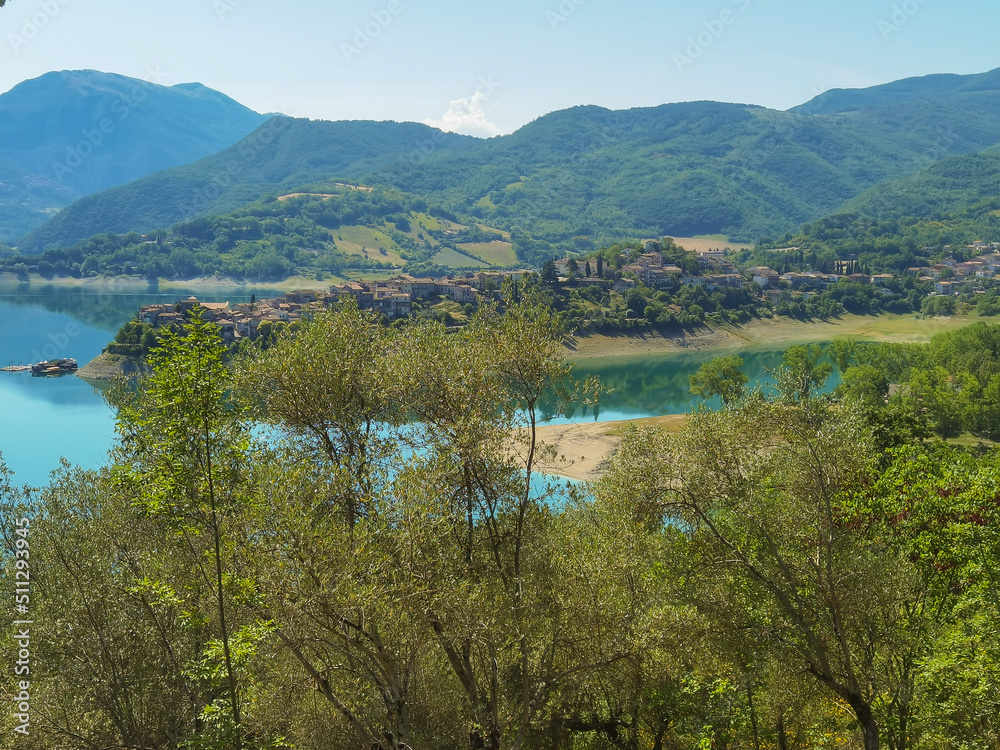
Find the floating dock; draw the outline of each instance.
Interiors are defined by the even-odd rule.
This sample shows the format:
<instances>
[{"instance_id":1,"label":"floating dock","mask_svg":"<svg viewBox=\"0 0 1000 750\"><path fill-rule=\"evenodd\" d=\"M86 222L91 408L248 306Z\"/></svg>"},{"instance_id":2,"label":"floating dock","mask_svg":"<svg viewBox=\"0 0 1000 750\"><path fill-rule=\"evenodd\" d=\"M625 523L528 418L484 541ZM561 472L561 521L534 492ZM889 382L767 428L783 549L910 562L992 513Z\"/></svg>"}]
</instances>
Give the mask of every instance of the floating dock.
<instances>
[{"instance_id":1,"label":"floating dock","mask_svg":"<svg viewBox=\"0 0 1000 750\"><path fill-rule=\"evenodd\" d=\"M56 376L66 374L75 373L78 369L78 364L76 360L72 358L60 358L53 360L47 360L37 363L24 365L22 364L14 365L12 364L6 367L0 368L0 371L9 372L25 372L30 371L33 376L41 377L44 376Z\"/></svg>"},{"instance_id":2,"label":"floating dock","mask_svg":"<svg viewBox=\"0 0 1000 750\"><path fill-rule=\"evenodd\" d=\"M30 365L30 369L32 376L56 376L76 372L78 368L78 364L76 360L72 358L60 358L55 360L47 360Z\"/></svg>"}]
</instances>

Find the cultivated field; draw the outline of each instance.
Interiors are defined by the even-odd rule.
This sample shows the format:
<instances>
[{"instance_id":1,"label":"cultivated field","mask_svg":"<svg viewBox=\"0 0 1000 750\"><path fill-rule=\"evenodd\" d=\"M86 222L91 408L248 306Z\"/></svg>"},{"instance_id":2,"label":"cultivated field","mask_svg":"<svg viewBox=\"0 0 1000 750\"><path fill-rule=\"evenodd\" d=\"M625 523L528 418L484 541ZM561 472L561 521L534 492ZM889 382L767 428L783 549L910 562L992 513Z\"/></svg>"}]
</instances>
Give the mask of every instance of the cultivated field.
<instances>
[{"instance_id":1,"label":"cultivated field","mask_svg":"<svg viewBox=\"0 0 1000 750\"><path fill-rule=\"evenodd\" d=\"M919 319L914 315L855 316L846 315L826 321L802 322L782 317L752 321L742 326L703 327L685 334L664 335L654 331L633 334L580 336L571 342L569 356L575 359L626 355L737 349L751 347L781 346L799 343L829 341L838 337L853 337L870 341L891 341L913 343L926 342L936 333L957 329L981 319L976 316L953 316Z\"/></svg>"},{"instance_id":2,"label":"cultivated field","mask_svg":"<svg viewBox=\"0 0 1000 750\"><path fill-rule=\"evenodd\" d=\"M478 257L491 264L499 267L516 265L518 260L511 243L496 241L485 243L462 243L459 247L470 252Z\"/></svg>"},{"instance_id":3,"label":"cultivated field","mask_svg":"<svg viewBox=\"0 0 1000 750\"><path fill-rule=\"evenodd\" d=\"M451 248L445 247L439 250L431 259L432 263L451 268L479 268L488 267L488 264L476 260L470 257L457 252Z\"/></svg>"},{"instance_id":4,"label":"cultivated field","mask_svg":"<svg viewBox=\"0 0 1000 750\"><path fill-rule=\"evenodd\" d=\"M716 250L728 248L733 250L752 249L753 245L729 242L723 235L716 235L714 236L703 236L687 238L683 237L673 237L675 243L687 250L696 252L701 251Z\"/></svg>"}]
</instances>

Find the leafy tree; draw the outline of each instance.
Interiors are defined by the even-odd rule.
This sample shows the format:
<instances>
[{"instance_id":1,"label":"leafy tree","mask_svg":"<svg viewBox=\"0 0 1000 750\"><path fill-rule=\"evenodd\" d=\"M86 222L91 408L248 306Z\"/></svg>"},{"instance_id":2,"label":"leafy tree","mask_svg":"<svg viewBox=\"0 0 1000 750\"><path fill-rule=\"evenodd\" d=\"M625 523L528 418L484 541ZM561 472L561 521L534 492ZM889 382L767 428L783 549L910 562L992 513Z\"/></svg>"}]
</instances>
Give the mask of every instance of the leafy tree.
<instances>
[{"instance_id":1,"label":"leafy tree","mask_svg":"<svg viewBox=\"0 0 1000 750\"><path fill-rule=\"evenodd\" d=\"M424 356L406 358L419 366L423 384L412 407L418 417L425 472L421 485L449 488L444 496L446 518L460 530L439 563L425 577L431 580L454 580L454 597L435 597L426 609L428 622L461 688L475 721L473 748L521 747L546 700L561 682L559 665L544 655L559 652L564 625L571 621L570 611L551 609L554 580L545 568L543 549L537 546L545 537L547 517L541 498L533 491L537 465L546 452L536 436L542 398L551 385L563 380L569 368L561 360L562 324L550 308L539 304L533 290L524 290L525 299L500 313L494 306L482 306L460 337L444 338L441 328L420 328L412 342ZM540 627L539 613L559 628ZM517 677L504 688L504 672ZM579 672L595 667L576 665Z\"/></svg>"},{"instance_id":2,"label":"leafy tree","mask_svg":"<svg viewBox=\"0 0 1000 750\"><path fill-rule=\"evenodd\" d=\"M996 607L1000 597L1000 515L995 499L999 493L996 450L978 458L961 449L939 443L928 445L907 445L895 450L890 464L874 483L859 491L859 507L868 510L866 519L879 545L907 555L919 567L927 592L926 612L934 613L936 628L929 632L912 696L917 711L914 722L896 721L898 733L912 732L919 747L969 746L990 748L1000 737L998 715L1000 688L1000 610Z\"/></svg>"},{"instance_id":3,"label":"leafy tree","mask_svg":"<svg viewBox=\"0 0 1000 750\"><path fill-rule=\"evenodd\" d=\"M176 543L165 542L161 527L114 487L109 474L72 469L64 465L54 474L51 482L13 517L30 516L32 636L32 725L24 747L80 746L95 747L177 747L181 741L199 736L198 726L207 701L211 700L188 669L203 657L202 633L197 620L162 582L180 571Z\"/></svg>"},{"instance_id":4,"label":"leafy tree","mask_svg":"<svg viewBox=\"0 0 1000 750\"><path fill-rule=\"evenodd\" d=\"M748 378L740 369L744 363L741 357L733 355L724 357L715 358L702 365L697 372L690 376L691 388L691 393L706 399L719 395L726 406L734 404L743 397Z\"/></svg>"},{"instance_id":5,"label":"leafy tree","mask_svg":"<svg viewBox=\"0 0 1000 750\"><path fill-rule=\"evenodd\" d=\"M687 427L677 436L639 432L628 436L607 477L625 495L636 517L648 519L655 534L668 522L680 523L690 541L687 552L699 574L698 605L728 633L745 635L747 648L763 643L777 650L853 712L868 750L879 748L879 702L885 689L904 700L913 671L894 672L891 654L911 652L920 635L910 629L907 614L920 594L915 571L906 556L873 548L863 534L845 522L852 512L845 493L869 480L872 470L871 438L854 414L825 413L816 407L754 401L723 412L693 414ZM633 441L645 441L649 450L631 450Z\"/></svg>"},{"instance_id":6,"label":"leafy tree","mask_svg":"<svg viewBox=\"0 0 1000 750\"><path fill-rule=\"evenodd\" d=\"M833 340L828 348L828 354L836 365L840 373L844 374L848 369L857 356L857 344L854 339L842 337L838 337Z\"/></svg>"},{"instance_id":7,"label":"leafy tree","mask_svg":"<svg viewBox=\"0 0 1000 750\"><path fill-rule=\"evenodd\" d=\"M388 328L350 304L303 323L293 335L247 362L240 377L244 390L259 395L258 414L287 436L288 469L274 472L264 526L275 529L274 558L298 583L290 591L280 578L263 570L266 600L279 638L314 687L357 741L389 747L411 746L420 735L413 717L435 704L435 698L417 687L416 677L432 659L461 687L457 725L487 748L518 747L527 742L550 698L570 676L594 670L608 658L591 651L595 663L552 659L565 648L577 613L592 606L585 597L572 603L556 593L559 579L550 572L549 522L536 479L539 461L547 454L536 433L543 397L569 368L560 360L562 325L552 309L537 302L537 288L530 287L501 313L495 305L481 305L464 331L451 335L438 323L426 322Z\"/></svg>"},{"instance_id":8,"label":"leafy tree","mask_svg":"<svg viewBox=\"0 0 1000 750\"><path fill-rule=\"evenodd\" d=\"M815 390L823 386L832 371L832 365L827 362L821 362L823 352L820 345L797 345L789 347L784 353L781 365L773 371L780 397L786 401L805 402L812 396Z\"/></svg>"},{"instance_id":9,"label":"leafy tree","mask_svg":"<svg viewBox=\"0 0 1000 750\"><path fill-rule=\"evenodd\" d=\"M926 415L934 432L940 437L945 438L956 437L962 433L971 404L975 397L977 388L975 379L966 372L953 376L944 367L938 366L930 368L914 370L908 384L910 404L920 413Z\"/></svg>"},{"instance_id":10,"label":"leafy tree","mask_svg":"<svg viewBox=\"0 0 1000 750\"><path fill-rule=\"evenodd\" d=\"M391 454L391 442L383 437L383 426L398 424L406 418L399 400L398 373L402 363L395 356L393 347L400 335L382 325L375 313L359 310L354 300L350 300L292 329L283 327L268 348L246 362L241 371L242 391L257 396L253 403L259 418L283 431L286 436L308 447L339 478L337 496L329 498L343 509L345 519L351 528L365 512L365 502L383 490L388 471L387 456Z\"/></svg>"},{"instance_id":11,"label":"leafy tree","mask_svg":"<svg viewBox=\"0 0 1000 750\"><path fill-rule=\"evenodd\" d=\"M552 288L556 287L558 284L558 275L556 267L553 261L549 260L543 264L540 274L542 283Z\"/></svg>"},{"instance_id":12,"label":"leafy tree","mask_svg":"<svg viewBox=\"0 0 1000 750\"><path fill-rule=\"evenodd\" d=\"M208 645L200 663L192 667L210 684L217 680L224 686L225 703L206 707L205 719L217 731L215 741L240 749L244 740L243 716L246 691L237 673L240 659L236 652L252 649L257 632L253 626L238 628L233 611L238 600L254 589L251 582L238 580L232 568L231 547L240 515L252 494L249 488L249 427L242 410L230 397L230 376L222 360L226 349L214 324L195 315L178 332L166 331L148 359L153 372L135 393L122 386L110 396L118 405L117 429L120 437L116 475L119 486L150 515L178 536L213 598L213 618L204 622L218 640Z\"/></svg>"},{"instance_id":13,"label":"leafy tree","mask_svg":"<svg viewBox=\"0 0 1000 750\"><path fill-rule=\"evenodd\" d=\"M842 382L837 391L845 400L856 403L870 411L883 407L887 398L889 387L889 383L884 373L872 365L860 365L843 371Z\"/></svg>"}]
</instances>

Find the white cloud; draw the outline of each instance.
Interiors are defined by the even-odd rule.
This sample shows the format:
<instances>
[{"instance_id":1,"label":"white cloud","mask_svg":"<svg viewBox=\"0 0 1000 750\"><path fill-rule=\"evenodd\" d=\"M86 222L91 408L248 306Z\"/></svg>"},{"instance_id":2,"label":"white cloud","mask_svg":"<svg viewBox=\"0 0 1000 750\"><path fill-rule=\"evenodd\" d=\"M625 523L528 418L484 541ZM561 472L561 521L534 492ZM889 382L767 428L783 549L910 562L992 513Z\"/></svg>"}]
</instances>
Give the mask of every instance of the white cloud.
<instances>
[{"instance_id":1,"label":"white cloud","mask_svg":"<svg viewBox=\"0 0 1000 750\"><path fill-rule=\"evenodd\" d=\"M424 124L444 131L483 137L492 137L502 134L500 128L488 121L485 111L485 105L489 99L489 95L480 89L470 98L463 98L452 101L443 116L437 120L425 120Z\"/></svg>"}]
</instances>

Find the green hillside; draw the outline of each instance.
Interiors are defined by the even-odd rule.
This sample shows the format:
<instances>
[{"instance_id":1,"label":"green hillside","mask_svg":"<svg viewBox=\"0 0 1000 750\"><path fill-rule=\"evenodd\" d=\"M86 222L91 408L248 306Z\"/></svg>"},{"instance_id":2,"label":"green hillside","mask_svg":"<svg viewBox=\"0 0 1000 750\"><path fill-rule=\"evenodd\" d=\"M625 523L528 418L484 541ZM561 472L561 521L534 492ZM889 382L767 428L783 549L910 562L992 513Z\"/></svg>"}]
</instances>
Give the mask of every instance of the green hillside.
<instances>
[{"instance_id":1,"label":"green hillside","mask_svg":"<svg viewBox=\"0 0 1000 750\"><path fill-rule=\"evenodd\" d=\"M409 191L438 195L452 209L467 211L513 231L520 226L547 240L570 247L619 236L721 234L751 242L764 235L782 232L832 212L860 192L887 179L909 174L943 157L977 150L1000 141L1000 118L978 117L962 126L952 127L959 113L944 106L931 110L920 120L896 116L891 110L812 115L709 102L697 102L621 112L585 107L554 113L507 137L490 141L463 155L444 154L417 164L404 164L368 177ZM1000 103L1000 96L988 91L979 98Z\"/></svg>"},{"instance_id":2,"label":"green hillside","mask_svg":"<svg viewBox=\"0 0 1000 750\"><path fill-rule=\"evenodd\" d=\"M141 235L137 233L101 233L65 249L53 249L36 256L9 255L0 262L0 272L75 277L134 275L150 278L185 279L202 276L222 276L255 282L279 281L296 274L322 279L348 271L424 273L516 265L517 256L502 232L474 224L462 224L449 211L396 191L332 183L289 194L272 195L227 214L195 219Z\"/></svg>"},{"instance_id":3,"label":"green hillside","mask_svg":"<svg viewBox=\"0 0 1000 750\"><path fill-rule=\"evenodd\" d=\"M23 253L70 245L98 232L146 231L203 216L224 213L271 193L331 179L393 188L509 232L522 260L543 255L539 239L561 251L586 251L623 237L718 235L749 242L779 235L835 212L864 191L915 173L942 159L975 153L1000 142L1000 72L977 76L933 76L855 92L832 92L787 113L748 105L697 102L615 111L589 106L551 113L507 136L485 140L448 134L414 123L318 122L280 118L271 121L237 145L213 156L80 200L18 244Z\"/></svg>"},{"instance_id":4,"label":"green hillside","mask_svg":"<svg viewBox=\"0 0 1000 750\"><path fill-rule=\"evenodd\" d=\"M986 208L1000 208L1000 148L991 148L978 153L948 158L906 177L886 182L857 196L845 205L844 210L880 218L911 216L937 217L963 210L974 212Z\"/></svg>"},{"instance_id":5,"label":"green hillside","mask_svg":"<svg viewBox=\"0 0 1000 750\"><path fill-rule=\"evenodd\" d=\"M47 248L68 246L97 233L109 232L145 231L201 216L222 214L280 190L291 191L312 182L367 173L382 162L410 158L435 145L459 150L477 142L474 138L447 133L414 123L314 121L279 117L271 120L238 144L193 163L154 174L130 184L84 198L58 214L53 220L17 244L23 252L38 252Z\"/></svg>"}]
</instances>

